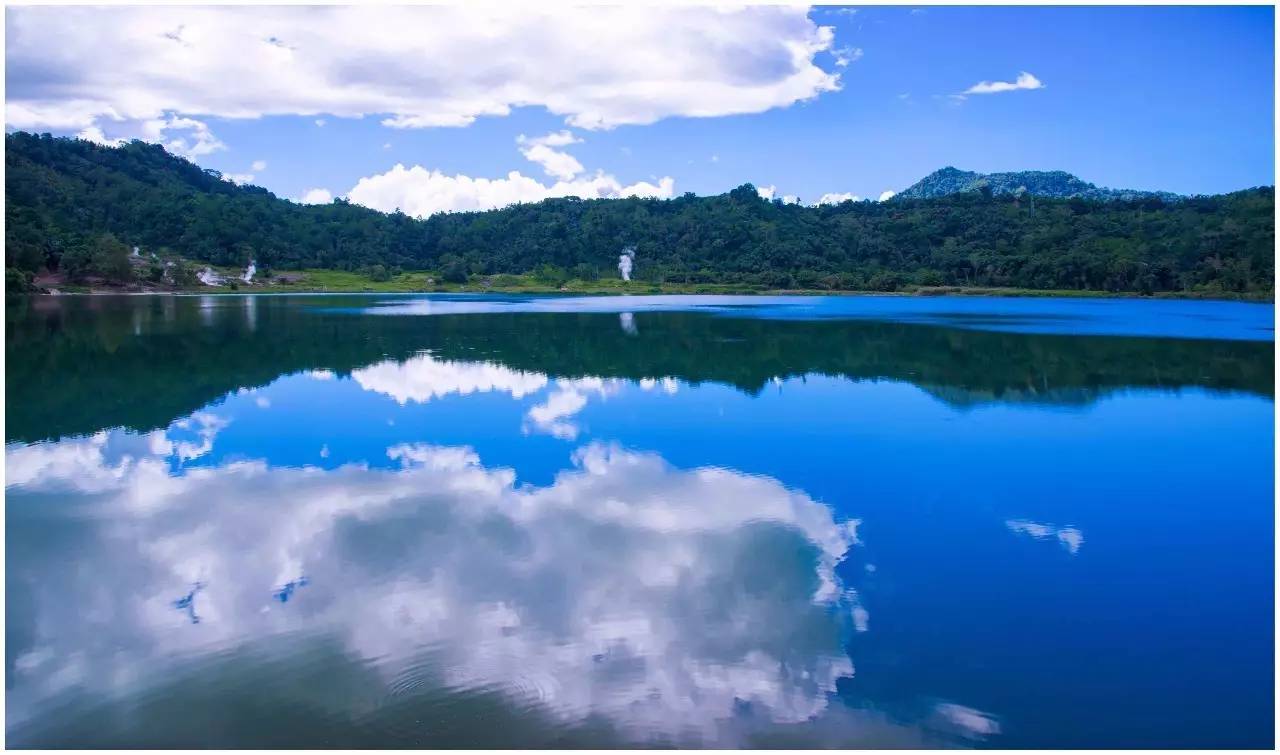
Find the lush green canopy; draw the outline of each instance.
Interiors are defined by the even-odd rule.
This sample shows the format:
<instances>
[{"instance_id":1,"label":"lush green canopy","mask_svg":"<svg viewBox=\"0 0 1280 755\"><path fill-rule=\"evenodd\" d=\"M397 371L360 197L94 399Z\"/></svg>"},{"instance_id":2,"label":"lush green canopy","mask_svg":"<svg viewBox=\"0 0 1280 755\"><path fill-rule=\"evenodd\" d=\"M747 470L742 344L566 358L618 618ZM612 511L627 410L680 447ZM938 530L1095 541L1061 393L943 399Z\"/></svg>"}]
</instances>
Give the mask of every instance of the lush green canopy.
<instances>
[{"instance_id":1,"label":"lush green canopy","mask_svg":"<svg viewBox=\"0 0 1280 755\"><path fill-rule=\"evenodd\" d=\"M765 201L749 183L720 196L686 195L672 199L556 199L490 211L440 214L424 219L382 213L337 200L325 206L301 206L255 186L237 186L154 145L135 142L115 148L45 135L14 133L6 136L6 265L12 272L60 268L73 276L92 271L106 278L127 272L119 258L131 246L207 262L284 269L315 267L390 272L400 269L436 270L452 281L479 274L538 272L548 278L615 276L620 249L636 248L635 277L646 281L729 282L777 288L894 290L908 284L1142 291L1271 292L1274 266L1274 190L1270 187L1174 202L1155 197L1126 201L991 196L991 192L814 207Z\"/></svg>"}]
</instances>

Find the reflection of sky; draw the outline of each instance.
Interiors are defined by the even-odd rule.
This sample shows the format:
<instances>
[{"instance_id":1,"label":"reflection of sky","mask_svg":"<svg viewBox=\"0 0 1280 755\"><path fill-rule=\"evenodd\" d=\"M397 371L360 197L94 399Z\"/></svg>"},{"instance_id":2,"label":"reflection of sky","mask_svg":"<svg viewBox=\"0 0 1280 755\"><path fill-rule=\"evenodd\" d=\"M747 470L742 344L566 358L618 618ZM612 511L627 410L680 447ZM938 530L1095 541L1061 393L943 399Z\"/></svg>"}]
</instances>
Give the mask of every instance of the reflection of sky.
<instances>
[{"instance_id":1,"label":"reflection of sky","mask_svg":"<svg viewBox=\"0 0 1280 755\"><path fill-rule=\"evenodd\" d=\"M326 630L341 637L351 654L379 664L392 682L419 653L432 655L431 671L449 688L497 688L534 700L569 721L602 714L638 736L694 734L715 742L718 722L747 705L769 723L799 723L824 712L839 680L854 673L841 639L855 623L856 594L838 583L834 569L856 542L855 521L837 523L828 508L767 478L712 468L678 470L655 456L595 443L572 452L572 463L547 487L516 486L512 470L485 466L470 447L403 444L384 449L391 469L351 464L332 469L280 468L255 460L196 467L172 477L156 438L104 435L9 450L10 501L20 512L10 528L23 529L24 497L60 493L95 515L62 521L80 544L73 560L53 549L24 552L19 572L40 572L25 640L10 648L14 671L8 713L18 723L39 712L43 699L73 690L108 696L145 686L162 657L187 655L284 632ZM35 585L10 585L30 594Z\"/></svg>"},{"instance_id":2,"label":"reflection of sky","mask_svg":"<svg viewBox=\"0 0 1280 755\"><path fill-rule=\"evenodd\" d=\"M755 397L727 386L670 380L559 379L485 363L449 362L424 355L339 374L309 371L233 394L152 434L107 431L91 437L7 449L10 592L33 606L11 645L10 720L29 718L44 695L134 690L160 657L186 657L285 632L326 632L396 685L433 684L500 691L539 702L563 722L598 713L633 731L694 732L705 741L733 742L716 723L747 708L774 724L831 717L834 699L890 710L924 728L1007 744L1094 743L1074 725L1084 713L1119 742L1220 742L1265 720L1269 674L1257 661L1269 648L1270 538L1271 400L1198 391L1117 393L1071 413L1007 403L958 410L912 384L811 377L773 381ZM77 555L41 546L51 526ZM173 604L190 593L199 624ZM1206 701L1187 712L1182 701L1188 688Z\"/></svg>"},{"instance_id":3,"label":"reflection of sky","mask_svg":"<svg viewBox=\"0 0 1280 755\"><path fill-rule=\"evenodd\" d=\"M654 295L589 297L540 296L446 295L435 294L383 298L371 307L366 301L353 300L353 312L388 315L433 315L511 312L619 312L623 331L635 333L633 312L698 311L741 317L776 319L860 319L1009 332L1255 340L1274 340L1274 308L1271 304L1219 301L1025 297L817 296L688 296Z\"/></svg>"}]
</instances>

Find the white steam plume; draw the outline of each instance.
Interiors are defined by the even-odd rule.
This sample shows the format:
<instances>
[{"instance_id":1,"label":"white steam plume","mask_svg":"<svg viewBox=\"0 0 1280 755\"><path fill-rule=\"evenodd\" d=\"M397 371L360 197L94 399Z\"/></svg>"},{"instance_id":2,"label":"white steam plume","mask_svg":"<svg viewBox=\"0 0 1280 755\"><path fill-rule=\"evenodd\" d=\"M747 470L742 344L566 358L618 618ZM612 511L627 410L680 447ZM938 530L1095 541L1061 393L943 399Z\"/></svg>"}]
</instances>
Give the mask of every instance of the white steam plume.
<instances>
[{"instance_id":1,"label":"white steam plume","mask_svg":"<svg viewBox=\"0 0 1280 755\"><path fill-rule=\"evenodd\" d=\"M618 268L623 281L630 281L635 254L634 247L626 247L619 256Z\"/></svg>"}]
</instances>

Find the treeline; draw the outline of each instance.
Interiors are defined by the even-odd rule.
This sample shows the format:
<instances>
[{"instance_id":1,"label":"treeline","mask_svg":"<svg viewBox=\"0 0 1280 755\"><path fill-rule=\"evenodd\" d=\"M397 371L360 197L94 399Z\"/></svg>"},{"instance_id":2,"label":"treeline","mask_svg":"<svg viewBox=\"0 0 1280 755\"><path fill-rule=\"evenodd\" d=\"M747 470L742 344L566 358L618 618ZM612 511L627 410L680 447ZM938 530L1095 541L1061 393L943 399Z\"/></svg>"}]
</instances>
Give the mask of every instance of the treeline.
<instances>
[{"instance_id":1,"label":"treeline","mask_svg":"<svg viewBox=\"0 0 1280 755\"><path fill-rule=\"evenodd\" d=\"M772 288L892 291L908 286L991 286L1131 292L1203 291L1271 294L1274 274L1274 189L1269 187L1173 202L1154 197L1126 202L993 196L989 192L812 207L763 200L749 183L720 196L685 195L672 199L557 199L482 212L439 214L422 221L400 213L385 214L338 200L323 206L300 205L253 186L239 186L149 143L135 142L113 149L84 141L17 132L6 136L6 262L12 284L44 270L61 271L71 279L95 275L109 280L149 273L121 263L121 249L243 267L252 259L263 269L333 268L387 276L402 270L433 270L452 281L504 273L533 273L547 282L617 276L618 253L627 246L636 248L634 277L647 282L732 283Z\"/></svg>"}]
</instances>

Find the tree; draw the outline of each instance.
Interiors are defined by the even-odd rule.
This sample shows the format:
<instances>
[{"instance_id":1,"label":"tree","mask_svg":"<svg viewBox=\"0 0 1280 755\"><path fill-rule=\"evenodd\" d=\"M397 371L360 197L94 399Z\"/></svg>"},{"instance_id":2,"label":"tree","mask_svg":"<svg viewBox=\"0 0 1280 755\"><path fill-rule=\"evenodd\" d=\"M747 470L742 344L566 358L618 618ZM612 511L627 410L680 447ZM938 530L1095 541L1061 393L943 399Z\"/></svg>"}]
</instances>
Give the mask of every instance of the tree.
<instances>
[{"instance_id":1,"label":"tree","mask_svg":"<svg viewBox=\"0 0 1280 755\"><path fill-rule=\"evenodd\" d=\"M98 236L94 244L92 266L95 272L108 281L119 283L131 282L134 278L130 248L110 233L105 233Z\"/></svg>"},{"instance_id":2,"label":"tree","mask_svg":"<svg viewBox=\"0 0 1280 755\"><path fill-rule=\"evenodd\" d=\"M549 285L616 275L618 256L627 246L637 248L633 278L650 281L856 289L919 285L996 285L1044 289L1079 288L1156 292L1207 290L1265 294L1272 290L1274 274L1274 190L1267 186L1218 196L1158 200L1035 198L1035 213L1012 197L975 191L926 199L907 198L816 207L763 201L754 185L744 184L721 196L599 199L557 198L482 212L439 213L425 219L382 213L344 201L310 207L280 199L260 187L236 186L154 145L135 142L114 149L83 141L16 132L6 135L6 265L23 271L62 270L75 282L96 276L125 281L134 274L119 241L100 243L105 236L202 263L244 266L253 257L262 271L317 267L355 271L434 270L447 283L464 283L472 276L534 275Z\"/></svg>"},{"instance_id":3,"label":"tree","mask_svg":"<svg viewBox=\"0 0 1280 755\"><path fill-rule=\"evenodd\" d=\"M184 261L179 261L168 267L168 275L172 285L178 289L194 287L199 282L198 273L196 269L188 263Z\"/></svg>"},{"instance_id":4,"label":"tree","mask_svg":"<svg viewBox=\"0 0 1280 755\"><path fill-rule=\"evenodd\" d=\"M453 255L445 255L441 260L441 277L445 282L458 283L466 283L468 279L468 274L465 262L461 259Z\"/></svg>"}]
</instances>

